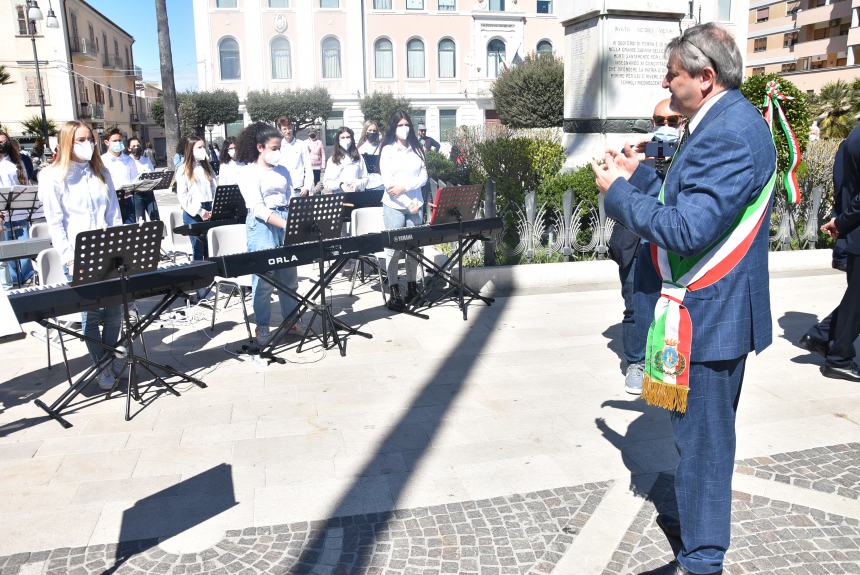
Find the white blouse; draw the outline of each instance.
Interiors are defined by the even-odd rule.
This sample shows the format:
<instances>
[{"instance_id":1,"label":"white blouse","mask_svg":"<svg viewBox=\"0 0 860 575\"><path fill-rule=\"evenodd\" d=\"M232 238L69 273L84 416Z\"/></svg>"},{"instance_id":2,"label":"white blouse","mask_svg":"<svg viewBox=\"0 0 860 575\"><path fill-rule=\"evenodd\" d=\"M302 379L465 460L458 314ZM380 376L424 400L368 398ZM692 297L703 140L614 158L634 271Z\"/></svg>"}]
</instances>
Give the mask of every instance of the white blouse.
<instances>
[{"instance_id":1,"label":"white blouse","mask_svg":"<svg viewBox=\"0 0 860 575\"><path fill-rule=\"evenodd\" d=\"M238 183L247 208L259 221L266 222L274 209L288 206L290 198L295 195L288 170L282 164L270 168L254 163L246 166L240 171Z\"/></svg>"},{"instance_id":2,"label":"white blouse","mask_svg":"<svg viewBox=\"0 0 860 575\"><path fill-rule=\"evenodd\" d=\"M218 186L229 185L234 185L238 183L239 171L244 164L232 159L229 163L221 163L220 166L218 178Z\"/></svg>"},{"instance_id":3,"label":"white blouse","mask_svg":"<svg viewBox=\"0 0 860 575\"><path fill-rule=\"evenodd\" d=\"M128 156L134 164L136 171L137 176L154 171L154 167L151 160L143 155L139 158L135 158L134 156Z\"/></svg>"},{"instance_id":4,"label":"white blouse","mask_svg":"<svg viewBox=\"0 0 860 575\"><path fill-rule=\"evenodd\" d=\"M18 167L10 160L9 156L3 156L0 160L0 187L9 187L21 185L18 176Z\"/></svg>"},{"instance_id":5,"label":"white blouse","mask_svg":"<svg viewBox=\"0 0 860 575\"><path fill-rule=\"evenodd\" d=\"M393 186L401 186L407 190L396 198L392 198L387 192L383 194L382 204L400 210L406 210L414 206L420 207L423 203L422 189L428 178L424 160L410 147L404 146L396 141L394 143L383 147L380 159L380 171L386 189Z\"/></svg>"},{"instance_id":6,"label":"white blouse","mask_svg":"<svg viewBox=\"0 0 860 575\"><path fill-rule=\"evenodd\" d=\"M368 172L363 157L359 156L359 160L354 160L348 156L343 156L340 164L335 164L332 156L327 161L324 174L323 184L326 191L335 192L342 191L340 184L354 184L356 191L364 190L368 182Z\"/></svg>"},{"instance_id":7,"label":"white blouse","mask_svg":"<svg viewBox=\"0 0 860 575\"><path fill-rule=\"evenodd\" d=\"M194 182L189 181L183 169L184 166L180 166L176 176L177 188L177 194L180 205L185 212L192 216L202 216L206 210L201 207L202 202L213 202L216 185L215 179L209 180L203 167L199 164L193 170Z\"/></svg>"},{"instance_id":8,"label":"white blouse","mask_svg":"<svg viewBox=\"0 0 860 575\"><path fill-rule=\"evenodd\" d=\"M50 166L42 170L39 175L39 197L44 206L45 217L49 227L53 247L59 250L65 263L74 259L75 238L79 232L121 225L122 223L117 197L109 172L104 172L105 182L101 181L92 170L89 163L81 163L72 161L66 176L62 179L58 167Z\"/></svg>"}]
</instances>

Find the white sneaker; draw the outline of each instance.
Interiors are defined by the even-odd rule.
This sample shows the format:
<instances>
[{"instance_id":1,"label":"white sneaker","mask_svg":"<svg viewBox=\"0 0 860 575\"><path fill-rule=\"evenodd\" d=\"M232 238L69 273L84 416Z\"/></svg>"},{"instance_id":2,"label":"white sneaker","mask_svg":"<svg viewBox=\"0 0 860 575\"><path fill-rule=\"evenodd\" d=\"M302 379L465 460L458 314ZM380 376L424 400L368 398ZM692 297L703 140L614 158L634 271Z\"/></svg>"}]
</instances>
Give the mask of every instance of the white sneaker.
<instances>
[{"instance_id":1,"label":"white sneaker","mask_svg":"<svg viewBox=\"0 0 860 575\"><path fill-rule=\"evenodd\" d=\"M270 337L270 328L267 326L257 326L255 329L255 339L258 345L265 345Z\"/></svg>"},{"instance_id":2,"label":"white sneaker","mask_svg":"<svg viewBox=\"0 0 860 575\"><path fill-rule=\"evenodd\" d=\"M99 388L103 391L108 391L112 389L114 385L115 379L111 373L111 369L106 369L99 373L98 378L98 384Z\"/></svg>"},{"instance_id":3,"label":"white sneaker","mask_svg":"<svg viewBox=\"0 0 860 575\"><path fill-rule=\"evenodd\" d=\"M628 364L625 379L625 390L628 394L635 395L641 395L643 382L644 370L644 364L640 363Z\"/></svg>"}]
</instances>

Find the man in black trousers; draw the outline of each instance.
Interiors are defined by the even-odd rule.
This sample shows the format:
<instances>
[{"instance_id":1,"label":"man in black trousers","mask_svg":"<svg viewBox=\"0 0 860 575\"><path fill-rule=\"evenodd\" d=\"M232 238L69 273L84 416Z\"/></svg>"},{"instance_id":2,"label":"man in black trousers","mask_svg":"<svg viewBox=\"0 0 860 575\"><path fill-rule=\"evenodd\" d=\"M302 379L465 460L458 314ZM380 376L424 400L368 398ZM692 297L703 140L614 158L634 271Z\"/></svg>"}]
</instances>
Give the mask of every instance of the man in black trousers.
<instances>
[{"instance_id":1,"label":"man in black trousers","mask_svg":"<svg viewBox=\"0 0 860 575\"><path fill-rule=\"evenodd\" d=\"M825 365L821 367L822 374L827 377L860 382L860 369L854 359L856 354L854 343L860 333L860 125L857 125L837 150L834 165L834 217L820 228L835 238L844 238L847 255L846 269L848 286L840 304L822 324L830 320L830 325L828 341L821 339L814 326L800 341L801 347L825 356Z\"/></svg>"}]
</instances>

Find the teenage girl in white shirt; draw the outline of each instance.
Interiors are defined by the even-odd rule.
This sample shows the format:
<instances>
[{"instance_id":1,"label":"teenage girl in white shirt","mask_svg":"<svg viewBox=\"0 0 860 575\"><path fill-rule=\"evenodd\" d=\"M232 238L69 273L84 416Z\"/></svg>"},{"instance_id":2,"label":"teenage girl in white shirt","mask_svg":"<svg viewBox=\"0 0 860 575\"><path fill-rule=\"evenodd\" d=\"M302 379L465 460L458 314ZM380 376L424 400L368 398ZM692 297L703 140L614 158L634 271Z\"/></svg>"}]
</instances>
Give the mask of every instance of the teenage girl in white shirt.
<instances>
[{"instance_id":1,"label":"teenage girl in white shirt","mask_svg":"<svg viewBox=\"0 0 860 575\"><path fill-rule=\"evenodd\" d=\"M344 126L338 130L335 137L336 145L326 165L323 182L325 190L331 192L352 192L364 190L368 181L368 175L364 160L354 143L354 132L349 128Z\"/></svg>"},{"instance_id":2,"label":"teenage girl in white shirt","mask_svg":"<svg viewBox=\"0 0 860 575\"><path fill-rule=\"evenodd\" d=\"M209 162L204 140L195 136L189 136L185 145L183 162L177 169L176 177L178 201L183 211L183 223L188 224L205 221L210 219L216 184L215 173ZM205 236L190 236L193 253L193 260L203 260L207 254L207 245Z\"/></svg>"},{"instance_id":3,"label":"teenage girl in white shirt","mask_svg":"<svg viewBox=\"0 0 860 575\"><path fill-rule=\"evenodd\" d=\"M65 123L60 131L57 155L52 164L39 173L39 196L44 205L45 216L49 227L53 247L59 251L68 269L68 276L72 273L76 237L79 232L122 225L119 205L112 181L96 151L91 129L85 123L74 121ZM122 308L118 305L82 312L82 328L84 336L113 347L118 341L122 319ZM86 345L94 364L104 363L98 379L99 387L105 390L111 389L123 365L117 361L115 371L104 369L112 360L98 344L87 340Z\"/></svg>"},{"instance_id":4,"label":"teenage girl in white shirt","mask_svg":"<svg viewBox=\"0 0 860 575\"><path fill-rule=\"evenodd\" d=\"M396 229L422 225L423 187L427 181L427 174L423 150L416 136L410 116L404 111L398 111L392 115L384 141L380 159L380 170L386 190L382 199L384 224L386 229ZM385 250L388 256L387 267L387 275L391 297L388 302L388 308L397 311L405 310L405 304L400 292L398 269L400 260L405 254L405 250ZM406 256L407 287L407 301L411 301L417 294L417 259Z\"/></svg>"},{"instance_id":5,"label":"teenage girl in white shirt","mask_svg":"<svg viewBox=\"0 0 860 575\"><path fill-rule=\"evenodd\" d=\"M244 165L236 159L237 149L237 139L231 136L225 139L219 160L220 166L218 177L218 185L234 185L238 183L238 176L239 168Z\"/></svg>"},{"instance_id":6,"label":"teenage girl in white shirt","mask_svg":"<svg viewBox=\"0 0 860 575\"><path fill-rule=\"evenodd\" d=\"M28 185L29 181L19 154L13 145L11 138L4 132L0 131L0 187L8 188L20 185ZM13 284L21 285L25 279L31 277L33 273L32 261L28 258L16 261L0 262L0 284L4 290L12 288ZM26 212L18 210L13 210L11 220L8 220L6 211L0 211L0 224L3 240L25 239L29 237L29 223Z\"/></svg>"}]
</instances>

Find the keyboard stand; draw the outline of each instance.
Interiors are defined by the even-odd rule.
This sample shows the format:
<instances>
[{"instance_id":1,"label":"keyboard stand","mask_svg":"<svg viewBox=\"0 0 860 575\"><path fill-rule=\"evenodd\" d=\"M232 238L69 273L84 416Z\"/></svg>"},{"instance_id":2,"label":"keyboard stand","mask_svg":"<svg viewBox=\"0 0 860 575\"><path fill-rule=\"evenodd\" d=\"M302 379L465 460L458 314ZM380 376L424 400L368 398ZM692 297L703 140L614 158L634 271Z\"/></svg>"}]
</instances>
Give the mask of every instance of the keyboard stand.
<instances>
[{"instance_id":1,"label":"keyboard stand","mask_svg":"<svg viewBox=\"0 0 860 575\"><path fill-rule=\"evenodd\" d=\"M98 363L89 368L49 406L37 399L33 402L66 429L73 425L61 415L71 402L105 370L109 368L115 358L124 360L128 373L126 396L125 421L131 420L131 398L146 407L157 395L144 402L142 396L157 384L173 395L180 396L174 387L177 382L167 382L166 377L175 377L203 388L206 384L167 365L157 363L135 354L133 341L184 293L176 287L171 288L151 311L132 324L130 314L130 301L127 284L130 274L154 271L157 264L164 222L154 221L132 226L122 226L79 233L76 242L73 287L118 276L120 280L125 328L116 346L109 345L48 320L38 322L44 326L72 336L86 343L94 343L107 352ZM141 391L137 375L137 367L148 373L155 379ZM105 393L107 400L119 381L115 377L114 386ZM162 377L156 370L168 375Z\"/></svg>"}]
</instances>

